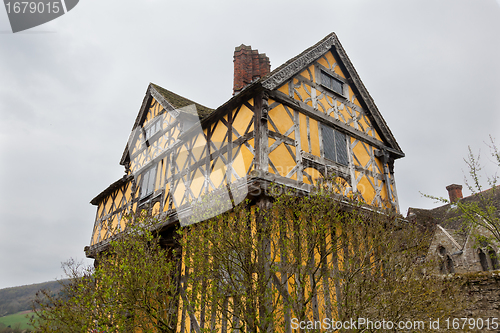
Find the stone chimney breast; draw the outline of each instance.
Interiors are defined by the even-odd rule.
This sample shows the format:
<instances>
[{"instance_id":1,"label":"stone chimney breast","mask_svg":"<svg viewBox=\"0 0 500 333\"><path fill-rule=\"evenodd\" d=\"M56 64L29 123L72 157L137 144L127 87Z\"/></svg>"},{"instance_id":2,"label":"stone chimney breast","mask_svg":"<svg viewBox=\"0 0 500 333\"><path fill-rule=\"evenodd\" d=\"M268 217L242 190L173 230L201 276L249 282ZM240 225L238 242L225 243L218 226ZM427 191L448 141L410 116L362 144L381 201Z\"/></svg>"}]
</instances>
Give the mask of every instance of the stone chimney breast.
<instances>
[{"instance_id":1,"label":"stone chimney breast","mask_svg":"<svg viewBox=\"0 0 500 333\"><path fill-rule=\"evenodd\" d=\"M458 200L463 198L462 191L462 185L454 184L452 184L446 187L447 191L448 189L449 199L452 204L453 203L457 202Z\"/></svg>"}]
</instances>

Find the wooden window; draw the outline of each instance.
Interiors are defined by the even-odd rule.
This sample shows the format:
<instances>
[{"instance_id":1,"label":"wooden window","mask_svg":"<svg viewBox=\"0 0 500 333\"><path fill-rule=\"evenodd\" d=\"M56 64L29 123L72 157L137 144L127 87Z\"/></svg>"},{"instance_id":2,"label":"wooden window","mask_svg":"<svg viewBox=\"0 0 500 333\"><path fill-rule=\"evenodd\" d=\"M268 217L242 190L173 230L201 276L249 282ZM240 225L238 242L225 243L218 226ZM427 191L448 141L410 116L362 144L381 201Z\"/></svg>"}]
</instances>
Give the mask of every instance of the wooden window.
<instances>
[{"instance_id":1,"label":"wooden window","mask_svg":"<svg viewBox=\"0 0 500 333\"><path fill-rule=\"evenodd\" d=\"M154 192L155 183L156 177L156 169L157 169L156 165L150 169L143 174L141 189L141 194L140 198L142 199L148 196Z\"/></svg>"},{"instance_id":2,"label":"wooden window","mask_svg":"<svg viewBox=\"0 0 500 333\"><path fill-rule=\"evenodd\" d=\"M321 84L324 86L337 93L343 95L343 82L337 79L323 71L321 71Z\"/></svg>"},{"instance_id":3,"label":"wooden window","mask_svg":"<svg viewBox=\"0 0 500 333\"><path fill-rule=\"evenodd\" d=\"M157 133L161 130L161 123L159 119L152 124L146 128L144 129L145 133L145 140L148 140Z\"/></svg>"},{"instance_id":4,"label":"wooden window","mask_svg":"<svg viewBox=\"0 0 500 333\"><path fill-rule=\"evenodd\" d=\"M345 134L334 129L326 125L321 124L322 128L323 143L324 153L324 157L340 164L344 165L348 165L349 161L347 147L347 140Z\"/></svg>"}]
</instances>

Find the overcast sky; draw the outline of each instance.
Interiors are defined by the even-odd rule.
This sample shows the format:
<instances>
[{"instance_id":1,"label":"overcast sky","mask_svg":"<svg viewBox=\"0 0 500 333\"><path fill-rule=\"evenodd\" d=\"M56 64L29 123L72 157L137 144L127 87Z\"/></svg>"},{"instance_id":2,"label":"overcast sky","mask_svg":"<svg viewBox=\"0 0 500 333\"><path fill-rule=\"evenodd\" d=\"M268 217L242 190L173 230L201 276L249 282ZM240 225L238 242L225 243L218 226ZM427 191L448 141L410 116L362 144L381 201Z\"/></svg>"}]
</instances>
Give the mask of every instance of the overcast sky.
<instances>
[{"instance_id":1,"label":"overcast sky","mask_svg":"<svg viewBox=\"0 0 500 333\"><path fill-rule=\"evenodd\" d=\"M12 34L5 10L0 10L0 288L42 282L62 277L61 262L71 258L84 259L83 247L89 245L96 209L88 201L125 173L119 161L150 81L206 106L216 108L232 96L234 47L244 43L268 55L273 69L317 42L332 31L336 33L364 83L406 155L394 164L401 209L405 216L408 207L432 208L438 205L418 192L447 197L445 186L463 181L468 146L486 157L489 134L500 140L500 43L500 4L494 0L397 0L251 1L164 1L82 0L71 12L49 23L20 33ZM488 172L496 171L491 164Z\"/></svg>"}]
</instances>

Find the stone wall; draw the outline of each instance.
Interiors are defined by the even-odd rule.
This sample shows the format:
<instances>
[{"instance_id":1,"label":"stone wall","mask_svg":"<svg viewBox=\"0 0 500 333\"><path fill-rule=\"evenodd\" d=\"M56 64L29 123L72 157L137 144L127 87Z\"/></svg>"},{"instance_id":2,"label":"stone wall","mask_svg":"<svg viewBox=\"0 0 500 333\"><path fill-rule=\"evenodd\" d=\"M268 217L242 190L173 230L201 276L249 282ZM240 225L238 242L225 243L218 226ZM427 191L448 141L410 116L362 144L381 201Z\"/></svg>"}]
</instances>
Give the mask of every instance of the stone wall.
<instances>
[{"instance_id":1,"label":"stone wall","mask_svg":"<svg viewBox=\"0 0 500 333\"><path fill-rule=\"evenodd\" d=\"M457 278L463 279L464 285L464 291L468 300L472 302L471 306L459 314L469 318L497 318L500 323L500 271L495 272L484 272L478 273L457 275Z\"/></svg>"}]
</instances>

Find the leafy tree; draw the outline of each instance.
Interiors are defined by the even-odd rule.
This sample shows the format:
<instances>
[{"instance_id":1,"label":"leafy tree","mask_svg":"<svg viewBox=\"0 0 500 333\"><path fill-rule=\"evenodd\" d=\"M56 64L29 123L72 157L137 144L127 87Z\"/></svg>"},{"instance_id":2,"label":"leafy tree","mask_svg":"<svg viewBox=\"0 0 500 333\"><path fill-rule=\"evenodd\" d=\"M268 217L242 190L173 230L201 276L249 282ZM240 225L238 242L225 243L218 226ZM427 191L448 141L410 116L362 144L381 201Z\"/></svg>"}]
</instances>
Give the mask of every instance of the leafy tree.
<instances>
[{"instance_id":1,"label":"leafy tree","mask_svg":"<svg viewBox=\"0 0 500 333\"><path fill-rule=\"evenodd\" d=\"M424 251L418 229L399 218L392 210L377 211L355 200L339 196L337 186L332 182L325 182L308 195L277 187L252 202L246 201L229 212L179 230L177 240L180 251L162 248L160 236L151 231L158 222L153 218L141 217L110 243L109 249L97 257L97 268L82 267L71 261L64 266L70 279L64 288L64 297L54 297L43 291L37 300L39 319L33 320L38 332L130 332L138 328L143 332L173 332L188 325L195 332L219 332L222 326L246 332L291 331L294 322L316 321L326 318L343 321L362 317L387 321L435 319L448 316L462 304L458 285L453 281L424 275L426 264L417 260ZM364 328L352 331L376 331Z\"/></svg>"},{"instance_id":2,"label":"leafy tree","mask_svg":"<svg viewBox=\"0 0 500 333\"><path fill-rule=\"evenodd\" d=\"M234 210L218 217L183 229L181 240L184 266L181 290L185 293L184 302L191 314L191 324L197 330L218 331L221 326L248 332L288 331L293 323L315 321L331 318L343 321L362 317L397 322L404 319L427 321L431 318L442 318L459 309L464 303L460 293L460 285L453 281L424 275L427 264L417 260L425 252L426 246L418 228L405 222L390 210L380 212L338 195L335 186L323 186L307 197L278 187L272 202L265 199L239 206Z\"/></svg>"},{"instance_id":3,"label":"leafy tree","mask_svg":"<svg viewBox=\"0 0 500 333\"><path fill-rule=\"evenodd\" d=\"M469 177L465 179L466 185L477 200L471 201L463 201L459 200L456 204L466 218L470 221L472 225L477 225L483 227L491 233L491 238L500 244L500 215L498 211L499 204L497 196L499 190L497 186L499 179L498 174L490 175L484 175L482 171L484 167L480 160L480 154L474 155L470 147L468 156L465 160L468 170ZM489 143L491 161L495 166L500 167L500 152L494 140L490 135L490 145ZM484 189L482 177L486 177L486 181L490 189Z\"/></svg>"},{"instance_id":4,"label":"leafy tree","mask_svg":"<svg viewBox=\"0 0 500 333\"><path fill-rule=\"evenodd\" d=\"M485 166L481 160L481 153L475 154L469 146L468 148L469 152L467 158L463 159L466 164L468 175L464 177L466 187L470 190L473 200L459 200L454 203L463 215L459 216L465 218L468 224L463 227L464 231L474 226L479 226L490 232L491 237L477 236L476 240L479 244L492 241L496 242L500 245L500 215L498 211L500 204L497 197L500 190L498 187L499 176L496 172L492 175L488 175L483 172ZM499 168L500 166L500 151L493 137L490 136L490 142L488 146L490 150L490 163ZM451 202L448 199L425 194L423 195L427 197L447 204ZM485 177L488 188L483 185Z\"/></svg>"},{"instance_id":5,"label":"leafy tree","mask_svg":"<svg viewBox=\"0 0 500 333\"><path fill-rule=\"evenodd\" d=\"M128 228L111 241L108 249L96 257L97 267L85 267L71 260L62 265L70 281L64 284L62 297L53 296L49 291L41 291L37 296L34 309L37 315L31 321L38 332L130 332L139 327L143 332L175 332L176 316L178 263L174 251L162 247L160 243L160 235L153 233L152 223L157 221L142 216L129 224Z\"/></svg>"}]
</instances>

